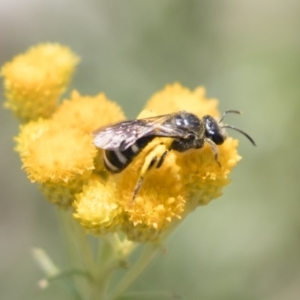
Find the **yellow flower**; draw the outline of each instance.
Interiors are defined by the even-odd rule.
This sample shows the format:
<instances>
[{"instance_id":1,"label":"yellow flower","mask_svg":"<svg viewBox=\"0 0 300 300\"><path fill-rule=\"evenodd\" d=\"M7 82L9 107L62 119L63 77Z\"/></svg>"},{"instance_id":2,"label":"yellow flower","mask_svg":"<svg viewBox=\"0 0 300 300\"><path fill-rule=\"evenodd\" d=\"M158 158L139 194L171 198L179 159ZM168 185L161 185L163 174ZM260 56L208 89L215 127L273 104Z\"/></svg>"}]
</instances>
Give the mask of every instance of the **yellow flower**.
<instances>
[{"instance_id":1,"label":"yellow flower","mask_svg":"<svg viewBox=\"0 0 300 300\"><path fill-rule=\"evenodd\" d=\"M229 181L228 176L231 170L241 158L237 153L236 149L238 144L237 140L228 137L222 145L218 146L219 152L218 160L220 163L220 166L216 161L213 153L209 145L205 145L202 149L197 149L182 153L178 153L176 162L180 169L180 175L182 179L182 183L188 192L188 196L190 203L193 207L200 205L208 204L212 200L222 195L222 188L231 182Z\"/></svg>"},{"instance_id":2,"label":"yellow flower","mask_svg":"<svg viewBox=\"0 0 300 300\"><path fill-rule=\"evenodd\" d=\"M121 108L114 102L107 99L103 92L95 96L82 96L77 91L73 91L70 100L65 100L58 108L53 117L53 121L64 127L78 128L87 134L91 134L95 130L101 127L121 121L125 119L125 116ZM95 168L97 173L102 174L102 176L107 176L107 171L104 166L103 161L103 151L99 149L95 158Z\"/></svg>"},{"instance_id":3,"label":"yellow flower","mask_svg":"<svg viewBox=\"0 0 300 300\"><path fill-rule=\"evenodd\" d=\"M80 95L77 91L73 91L70 100L66 100L60 105L55 113L54 112L53 119L54 121L59 123L63 126L67 126L82 129L85 133L90 133L100 127L115 123L124 120L125 118L124 114L121 108L115 103L107 99L105 95L102 93L94 97L90 96L84 96Z\"/></svg>"},{"instance_id":4,"label":"yellow flower","mask_svg":"<svg viewBox=\"0 0 300 300\"><path fill-rule=\"evenodd\" d=\"M41 117L47 118L53 113L57 105L60 96L64 91L70 80L74 71L74 68L78 61L78 57L70 51L70 49L57 44L46 43L37 46L30 49L24 54L16 56L12 61L5 64L1 70L1 74L4 78L4 89L6 98L5 107L11 109L18 118L23 122L27 122L31 120L35 120Z\"/></svg>"},{"instance_id":5,"label":"yellow flower","mask_svg":"<svg viewBox=\"0 0 300 300\"><path fill-rule=\"evenodd\" d=\"M81 225L90 233L97 235L106 233L118 230L123 220L122 208L117 204L115 196L115 186L111 184L103 182L100 178L96 179L93 176L83 188L82 192L76 195L76 199L74 203L75 212L73 217L78 220Z\"/></svg>"},{"instance_id":6,"label":"yellow flower","mask_svg":"<svg viewBox=\"0 0 300 300\"><path fill-rule=\"evenodd\" d=\"M144 181L136 197L132 202L133 194L144 163L154 153L162 153L170 148L172 139L157 137L148 144L126 169L117 175L113 176L119 191L118 199L127 216L122 226L129 239L136 241L157 241L163 232L169 229L176 220L183 218L200 205L206 204L221 195L223 187L229 183L228 174L240 159L236 149L238 141L228 137L224 143L218 147L219 153L218 157L219 165L210 146L206 143L203 148L190 150L182 153L170 150L163 164L159 169L153 168L146 173ZM204 88L198 88L193 92L183 87L178 83L167 87L152 97L139 117L146 118L158 114L166 114L183 110L193 113L201 117L207 114L218 118L217 102L215 99L206 99Z\"/></svg>"},{"instance_id":7,"label":"yellow flower","mask_svg":"<svg viewBox=\"0 0 300 300\"><path fill-rule=\"evenodd\" d=\"M19 153L28 178L33 182L37 182L46 196L52 203L65 207L74 209L74 218L89 232L95 234L104 234L121 230L125 232L130 240L141 242L157 241L198 206L206 204L221 195L223 187L230 182L229 175L232 169L241 158L237 152L238 141L229 137L222 145L216 146L218 150L218 162L214 152L207 142L201 149L191 149L181 154L170 148L174 138L162 137L155 137L133 158L131 163L121 172L117 174L110 173L103 164L103 149L95 149L92 132L102 127L125 120L122 109L115 103L107 99L103 92L95 96L83 96L74 90L69 99L64 100L62 104L58 104L59 98L69 82L79 59L67 48L57 44L45 43L29 49L26 53L15 57L11 62L5 64L1 70L1 74L4 78L4 87L6 98L5 106L11 109L21 121L29 123L20 126L20 133L15 139L17 144L15 149ZM205 114L219 119L218 100L207 98L205 89L201 86L192 91L174 82L152 96L138 118L147 118L182 111L193 113L201 119Z\"/></svg>"},{"instance_id":8,"label":"yellow flower","mask_svg":"<svg viewBox=\"0 0 300 300\"><path fill-rule=\"evenodd\" d=\"M201 87L197 87L194 91L192 91L178 83L166 85L164 89L156 93L149 99L145 108L149 110L153 110L159 115L167 114L184 110L185 111L192 113L200 117L204 115L209 114L214 117L219 117L219 112L217 108L218 103L217 99L210 99L206 98L206 93L205 88Z\"/></svg>"},{"instance_id":9,"label":"yellow flower","mask_svg":"<svg viewBox=\"0 0 300 300\"><path fill-rule=\"evenodd\" d=\"M20 131L19 136L15 137L16 145L15 150L20 154L21 158L22 158L28 155L28 150L32 143L49 129L49 121L41 118L36 121L32 121L23 125L20 126Z\"/></svg>"},{"instance_id":10,"label":"yellow flower","mask_svg":"<svg viewBox=\"0 0 300 300\"><path fill-rule=\"evenodd\" d=\"M180 219L185 207L185 193L180 176L178 176L180 170L175 161L176 157L174 152L170 152L167 156L162 166L158 169L153 169L147 172L141 188L138 192L137 196L133 199L134 190L138 180L141 169L145 160L161 146L164 150L165 145L169 144L172 139L155 139L146 146L143 150L125 170L116 175L112 175L111 179L117 187L116 198L126 214L126 219L121 228L127 233L131 240L137 241L148 240L156 240L160 232L168 228L174 219Z\"/></svg>"},{"instance_id":11,"label":"yellow flower","mask_svg":"<svg viewBox=\"0 0 300 300\"><path fill-rule=\"evenodd\" d=\"M34 182L45 183L45 182L58 183L66 183L76 179L85 175L85 173L90 173L94 169L93 160L96 154L96 150L93 144L91 135L83 134L80 130L73 128L62 127L58 124L49 121L49 128L40 136L32 142L28 148L27 154L23 160L23 167L26 171L30 180ZM20 141L22 138L20 135L19 137Z\"/></svg>"},{"instance_id":12,"label":"yellow flower","mask_svg":"<svg viewBox=\"0 0 300 300\"><path fill-rule=\"evenodd\" d=\"M74 199L74 195L80 191L83 185L90 176L94 167L93 160L96 155L96 150L92 142L92 138L90 134L82 133L80 129L63 127L59 124L49 119L40 119L20 126L20 133L15 139L17 143L15 149L20 155L25 170L29 179L33 182L38 182L47 199L53 203L66 207L70 206Z\"/></svg>"}]
</instances>

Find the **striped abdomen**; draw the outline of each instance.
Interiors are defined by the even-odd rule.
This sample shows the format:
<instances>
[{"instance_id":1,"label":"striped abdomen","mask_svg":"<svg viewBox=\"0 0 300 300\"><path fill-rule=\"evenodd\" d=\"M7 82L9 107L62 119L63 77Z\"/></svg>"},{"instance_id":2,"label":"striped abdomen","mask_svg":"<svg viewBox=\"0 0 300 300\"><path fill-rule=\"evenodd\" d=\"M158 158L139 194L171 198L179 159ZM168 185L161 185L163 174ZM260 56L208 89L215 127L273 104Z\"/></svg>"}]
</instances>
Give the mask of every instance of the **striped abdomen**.
<instances>
[{"instance_id":1,"label":"striped abdomen","mask_svg":"<svg viewBox=\"0 0 300 300\"><path fill-rule=\"evenodd\" d=\"M111 172L116 173L118 173L125 169L132 161L141 151L154 137L155 136L151 136L147 137L144 137L138 140L131 146L127 149L123 151L115 150L114 151L110 150L105 150L103 155L104 159L104 164L107 169Z\"/></svg>"}]
</instances>

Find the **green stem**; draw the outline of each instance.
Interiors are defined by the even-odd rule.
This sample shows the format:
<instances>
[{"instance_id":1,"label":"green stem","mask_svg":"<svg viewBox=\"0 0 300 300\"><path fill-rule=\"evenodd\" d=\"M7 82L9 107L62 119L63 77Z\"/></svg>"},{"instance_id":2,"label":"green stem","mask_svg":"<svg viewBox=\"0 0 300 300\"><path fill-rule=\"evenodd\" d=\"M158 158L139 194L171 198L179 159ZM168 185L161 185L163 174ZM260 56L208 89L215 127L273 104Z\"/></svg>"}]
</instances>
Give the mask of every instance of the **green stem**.
<instances>
[{"instance_id":1,"label":"green stem","mask_svg":"<svg viewBox=\"0 0 300 300\"><path fill-rule=\"evenodd\" d=\"M84 276L82 277L89 279L87 280L92 280L89 273L85 272L86 271L79 270L73 269L75 270L69 270L61 272L54 276L49 276L47 279L48 282L52 282L60 279L63 278L74 276Z\"/></svg>"},{"instance_id":2,"label":"green stem","mask_svg":"<svg viewBox=\"0 0 300 300\"><path fill-rule=\"evenodd\" d=\"M114 252L112 247L106 238L98 238L98 241L97 256L95 260L95 264L96 268L94 274L95 281L91 289L89 300L92 300L105 299L105 295L106 295L110 279L112 274L108 272L105 273L105 276L101 276L104 268L105 268L107 261L111 261L112 257L114 256Z\"/></svg>"},{"instance_id":3,"label":"green stem","mask_svg":"<svg viewBox=\"0 0 300 300\"><path fill-rule=\"evenodd\" d=\"M152 260L158 250L162 248L162 244L156 243L154 244L148 244L145 248L141 255L134 265L120 281L116 286L112 292L111 299L116 299L123 295L125 291L129 288L138 277L146 268ZM175 220L170 228L161 236L161 240L166 241L168 238L175 230L182 221L183 220ZM182 217L184 218L187 214Z\"/></svg>"},{"instance_id":4,"label":"green stem","mask_svg":"<svg viewBox=\"0 0 300 300\"><path fill-rule=\"evenodd\" d=\"M144 270L148 265L154 257L156 253L161 246L158 244L150 244L145 247L145 248L143 252L135 264L127 273L125 277L123 277L115 288L111 296L111 299L115 299L122 295L125 292Z\"/></svg>"},{"instance_id":5,"label":"green stem","mask_svg":"<svg viewBox=\"0 0 300 300\"><path fill-rule=\"evenodd\" d=\"M133 251L138 244L129 242L126 240L122 240L116 232L115 234L105 238L101 239L101 245L99 242L98 249L98 256L96 261L97 263L98 270L94 287L91 296L90 300L93 299L97 300L102 299L106 299L111 278L115 270L124 265L128 257Z\"/></svg>"},{"instance_id":6,"label":"green stem","mask_svg":"<svg viewBox=\"0 0 300 300\"><path fill-rule=\"evenodd\" d=\"M69 260L69 269L78 269L87 274L87 276L82 278L74 277L72 279L74 289L77 289L82 299L87 299L87 295L88 295L94 280L93 273L93 269L95 265L93 259L93 255L91 247L86 237L82 228L80 228L78 224L76 224L71 215L70 212L63 210L58 210L58 215L60 220L62 224L62 230L63 240L65 244L67 251L67 257Z\"/></svg>"}]
</instances>

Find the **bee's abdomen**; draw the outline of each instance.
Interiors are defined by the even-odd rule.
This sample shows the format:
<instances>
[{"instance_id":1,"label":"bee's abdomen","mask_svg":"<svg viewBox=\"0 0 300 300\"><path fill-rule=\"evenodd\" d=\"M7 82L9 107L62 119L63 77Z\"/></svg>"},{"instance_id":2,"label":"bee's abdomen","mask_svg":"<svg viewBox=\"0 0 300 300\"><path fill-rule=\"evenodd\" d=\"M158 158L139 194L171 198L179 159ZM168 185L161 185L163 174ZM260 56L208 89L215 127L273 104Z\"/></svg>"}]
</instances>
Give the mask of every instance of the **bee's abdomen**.
<instances>
[{"instance_id":1,"label":"bee's abdomen","mask_svg":"<svg viewBox=\"0 0 300 300\"><path fill-rule=\"evenodd\" d=\"M108 170L113 173L118 173L125 169L132 161L150 141L155 137L152 136L148 136L150 137L145 137L138 140L132 145L127 149L123 151L117 150L105 150L103 156L104 160L104 164L107 169Z\"/></svg>"}]
</instances>

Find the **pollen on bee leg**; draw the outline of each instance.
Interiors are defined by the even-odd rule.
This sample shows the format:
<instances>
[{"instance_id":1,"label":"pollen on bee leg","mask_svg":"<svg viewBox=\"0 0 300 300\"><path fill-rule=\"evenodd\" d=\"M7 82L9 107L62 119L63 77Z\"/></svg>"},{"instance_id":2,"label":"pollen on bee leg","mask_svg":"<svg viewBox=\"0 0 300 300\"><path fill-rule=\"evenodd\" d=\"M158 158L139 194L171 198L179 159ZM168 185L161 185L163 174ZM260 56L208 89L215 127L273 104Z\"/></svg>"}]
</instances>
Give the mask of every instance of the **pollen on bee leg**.
<instances>
[{"instance_id":1,"label":"pollen on bee leg","mask_svg":"<svg viewBox=\"0 0 300 300\"><path fill-rule=\"evenodd\" d=\"M137 182L135 186L132 199L130 203L131 204L133 203L142 185L144 178L145 175L150 168L154 167L159 168L162 164L168 152L167 146L164 144L158 144L160 145L156 145L153 149L151 149L146 157L140 172L138 181Z\"/></svg>"},{"instance_id":2,"label":"pollen on bee leg","mask_svg":"<svg viewBox=\"0 0 300 300\"><path fill-rule=\"evenodd\" d=\"M159 145L158 145L150 151L146 157L140 173L140 177L144 177L145 173L152 167L160 167L162 164L165 157L168 152L167 146L165 144L161 144Z\"/></svg>"},{"instance_id":3,"label":"pollen on bee leg","mask_svg":"<svg viewBox=\"0 0 300 300\"><path fill-rule=\"evenodd\" d=\"M168 153L168 150L165 150L165 151L158 161L157 165L156 163L156 168L160 168L162 165Z\"/></svg>"}]
</instances>

